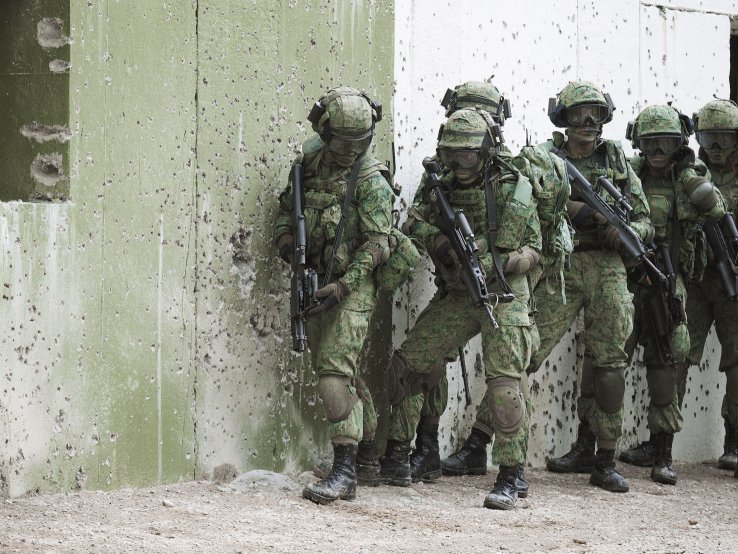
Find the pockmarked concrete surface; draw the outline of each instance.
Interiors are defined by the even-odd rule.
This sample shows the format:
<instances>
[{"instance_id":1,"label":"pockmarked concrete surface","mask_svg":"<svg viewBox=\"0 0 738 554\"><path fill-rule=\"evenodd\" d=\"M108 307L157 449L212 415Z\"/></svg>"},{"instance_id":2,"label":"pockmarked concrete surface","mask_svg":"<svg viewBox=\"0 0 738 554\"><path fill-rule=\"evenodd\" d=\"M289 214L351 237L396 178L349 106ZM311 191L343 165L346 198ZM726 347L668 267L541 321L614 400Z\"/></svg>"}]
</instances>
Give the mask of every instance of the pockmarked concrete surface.
<instances>
[{"instance_id":1,"label":"pockmarked concrete surface","mask_svg":"<svg viewBox=\"0 0 738 554\"><path fill-rule=\"evenodd\" d=\"M20 497L0 503L0 552L154 552L251 552L337 552L360 553L387 552L464 552L655 553L738 552L738 527L735 522L738 481L730 473L706 464L678 465L680 483L675 487L654 484L648 477L649 469L621 466L631 483L630 494L611 494L587 485L587 475L554 475L542 470L528 470L531 495L518 501L517 509L507 512L485 510L481 504L494 479L495 473L474 477L444 477L435 484L417 484L405 489L393 487L359 488L357 500L322 507L301 498L301 488L314 477L307 472L295 477L263 471L247 472L226 485L203 481L141 489Z\"/></svg>"}]
</instances>

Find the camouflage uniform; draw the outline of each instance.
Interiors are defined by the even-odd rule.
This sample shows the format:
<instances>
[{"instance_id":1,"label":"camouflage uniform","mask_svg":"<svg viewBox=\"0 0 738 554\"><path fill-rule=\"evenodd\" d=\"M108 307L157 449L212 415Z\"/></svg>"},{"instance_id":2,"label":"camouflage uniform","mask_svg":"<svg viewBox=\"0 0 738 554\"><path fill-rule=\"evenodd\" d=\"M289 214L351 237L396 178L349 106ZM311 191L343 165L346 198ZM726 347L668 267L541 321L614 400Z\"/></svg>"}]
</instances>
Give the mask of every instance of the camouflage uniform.
<instances>
[{"instance_id":1,"label":"camouflage uniform","mask_svg":"<svg viewBox=\"0 0 738 554\"><path fill-rule=\"evenodd\" d=\"M701 281L690 281L687 285L688 294L687 311L691 348L688 359L691 364L699 364L702 357L706 338L713 321L721 347L720 371L725 373L727 382L726 391L722 401L721 414L724 420L726 433L724 451L718 462L719 467L736 470L738 455L738 305L728 300L724 291L724 285L713 263L708 263ZM698 140L703 146L699 152L699 157L709 168L712 181L720 190L727 204L727 210L735 214L738 207L738 146L712 149L710 130L727 131L735 137L738 133L738 106L727 100L713 100L704 106L695 117ZM711 148L715 161L720 161L721 154L727 157L725 163L714 163L705 148Z\"/></svg>"},{"instance_id":2,"label":"camouflage uniform","mask_svg":"<svg viewBox=\"0 0 738 554\"><path fill-rule=\"evenodd\" d=\"M691 120L672 106L648 106L628 128L627 136L643 154L630 162L641 178L648 198L655 235L656 256L664 264L666 250L676 276L675 295L679 302L676 326L669 336L665 351L660 353L652 320L654 313L649 304L649 288L636 285L636 325L629 343L629 354L639 341L643 346L650 397L648 421L654 458L651 477L655 482L676 485L677 475L673 468L671 452L674 434L682 428L681 404L686 384L686 366L684 362L689 351L689 340L685 309L687 298L685 283L700 273L704 265L703 237L701 228L703 219L720 219L725 213L725 205L719 192L710 181L710 175L703 163L696 160L694 153L687 145L692 129ZM629 450L620 457L626 461L634 455Z\"/></svg>"},{"instance_id":3,"label":"camouflage uniform","mask_svg":"<svg viewBox=\"0 0 738 554\"><path fill-rule=\"evenodd\" d=\"M443 278L435 296L419 317L400 348L393 356L391 368L396 376L396 386L388 432L388 452L382 463L385 471L385 459L403 461L397 454L398 447L403 451L414 437L426 394L441 378L447 355L481 332L491 417L489 432L496 435L493 459L502 466L518 466L526 460L528 420L521 380L529 361L533 345L529 312L529 289L526 275L522 273L506 273L506 278L515 297L512 302L498 305L494 311L500 330L494 331L484 310L470 305L467 288L438 260L438 238L443 236L429 186L417 196L421 199L410 208L406 229L432 256ZM495 243L500 252L501 268L507 269L526 251L537 261L541 247L540 227L530 181L497 150L489 157L481 156L489 173L494 197L494 211L498 232ZM480 263L488 277L490 293L502 293L499 283L494 278L493 258L488 245L488 209L480 165L471 183L463 184L452 168L444 168L441 181L452 210L463 210L474 233L479 250ZM463 109L452 114L442 132L439 148L445 147L453 151L456 146L488 139L489 121L480 110Z\"/></svg>"},{"instance_id":4,"label":"camouflage uniform","mask_svg":"<svg viewBox=\"0 0 738 554\"><path fill-rule=\"evenodd\" d=\"M632 329L633 308L632 295L628 289L624 264L617 252L605 249L595 232L578 230L570 268L565 275L566 304L561 303L559 296L547 287L537 289L534 299L537 310L536 321L541 339L541 348L536 352L532 367L539 367L575 320L580 310L584 307L585 341L585 365L593 371L624 370L629 358L624 348ZM603 140L588 158L569 159L592 184L601 176L605 176L622 190L627 191L633 207L631 226L642 239L650 235L649 210L640 181L628 164L620 144L614 141ZM614 449L622 431L622 388L610 401L619 408L604 408L596 399L595 385L586 388L584 383L577 402L579 420L588 425L602 448ZM564 135L555 132L553 139L545 145L551 149L565 149ZM614 200L603 190L599 190L601 197L612 204Z\"/></svg>"},{"instance_id":5,"label":"camouflage uniform","mask_svg":"<svg viewBox=\"0 0 738 554\"><path fill-rule=\"evenodd\" d=\"M605 218L573 196L567 208L576 233L574 251L563 283L566 300L565 305L552 290L558 287L538 287L534 299L537 310L536 322L541 338L541 346L531 367L537 369L577 318L580 310L584 310L585 361L577 407L580 423L577 439L571 450L562 457L549 459L546 466L550 471L591 473L590 483L613 492L628 492L628 482L615 470L614 451L622 431L625 370L629 360L624 348L632 329L633 306L632 295L628 290L625 267L618 251L618 236L615 228L605 224ZM549 117L554 125L567 128L568 138L556 131L545 147L566 157L592 185L606 203L616 207L616 201L600 186L598 179L604 175L628 199L632 208L629 224L641 239L648 240L653 232L648 218L649 209L639 180L629 165L619 142L601 139L602 126L611 120L614 106L609 96L587 81L570 82L550 103Z\"/></svg>"},{"instance_id":6,"label":"camouflage uniform","mask_svg":"<svg viewBox=\"0 0 738 554\"><path fill-rule=\"evenodd\" d=\"M376 428L376 414L369 391L357 374L360 356L377 299L375 268L388 258L394 195L388 183L389 176L385 166L366 152L374 135L374 123L381 118L381 108L355 89L343 87L331 90L319 101L317 113L309 117L318 136L313 136L302 145L303 154L294 161L303 166L304 210L307 240L306 264L317 271L321 288L316 294L324 303L308 310L307 332L313 367L319 378L318 386L329 423L334 460L332 473L327 479L306 487L303 495L317 502L325 503L341 498L349 499L355 496L357 443L363 439L373 441ZM287 259L294 250L292 219L293 200L292 179L280 196L275 229L275 241L282 257ZM360 164L352 201L348 205L344 233L335 253L329 284L325 275L333 250L350 173L355 164Z\"/></svg>"}]
</instances>

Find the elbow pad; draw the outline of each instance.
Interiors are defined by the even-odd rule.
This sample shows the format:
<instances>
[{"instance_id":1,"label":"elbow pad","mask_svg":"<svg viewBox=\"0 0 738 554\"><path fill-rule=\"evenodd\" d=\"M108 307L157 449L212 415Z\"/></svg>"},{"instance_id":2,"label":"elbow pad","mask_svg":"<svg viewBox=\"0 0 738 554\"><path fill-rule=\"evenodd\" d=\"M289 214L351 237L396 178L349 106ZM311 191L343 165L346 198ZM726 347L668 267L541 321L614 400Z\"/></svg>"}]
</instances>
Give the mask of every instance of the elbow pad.
<instances>
[{"instance_id":1,"label":"elbow pad","mask_svg":"<svg viewBox=\"0 0 738 554\"><path fill-rule=\"evenodd\" d=\"M517 250L513 251L508 254L508 261L504 268L504 272L519 275L525 274L531 269L538 265L540 257L537 251L526 245Z\"/></svg>"},{"instance_id":2,"label":"elbow pad","mask_svg":"<svg viewBox=\"0 0 738 554\"><path fill-rule=\"evenodd\" d=\"M387 261L391 253L391 243L389 235L381 234L371 234L366 236L367 240L357 249L367 251L372 255L372 260L373 268L375 268Z\"/></svg>"},{"instance_id":3,"label":"elbow pad","mask_svg":"<svg viewBox=\"0 0 738 554\"><path fill-rule=\"evenodd\" d=\"M717 193L713 184L708 180L703 177L698 176L691 179L684 185L684 191L693 205L701 212L707 212L714 208L718 201Z\"/></svg>"}]
</instances>

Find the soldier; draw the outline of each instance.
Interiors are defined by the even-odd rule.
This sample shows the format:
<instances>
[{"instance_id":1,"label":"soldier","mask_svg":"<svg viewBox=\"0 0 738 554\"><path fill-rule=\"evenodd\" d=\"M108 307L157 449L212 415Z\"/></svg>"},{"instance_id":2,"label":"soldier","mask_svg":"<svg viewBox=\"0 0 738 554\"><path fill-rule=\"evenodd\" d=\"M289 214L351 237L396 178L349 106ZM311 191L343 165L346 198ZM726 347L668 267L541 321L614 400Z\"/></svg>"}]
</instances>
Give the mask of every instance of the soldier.
<instances>
[{"instance_id":1,"label":"soldier","mask_svg":"<svg viewBox=\"0 0 738 554\"><path fill-rule=\"evenodd\" d=\"M504 280L515 295L513 302L498 305L495 314L500 328L495 332L484 309L470 306L468 290L461 281L459 260L441 226L430 185L425 187L419 201L410 208L406 230L425 247L437 267L439 288L427 308L421 313L400 349L393 354L389 368L395 378L386 454L380 461L382 480L391 485L408 486L411 481L409 453L424 402L424 390L438 382L445 367L438 362L481 331L492 427L496 437L493 460L501 466L493 489L485 499L484 506L495 509L511 509L517 498L516 480L520 466L525 463L528 431L525 390L521 383L533 348L529 313L529 289L525 274L538 263L541 246L540 229L530 182L512 165L499 156L501 141L499 129L488 113L480 109L461 109L451 115L439 133L438 154L444 165L441 185L453 210L463 209L476 238L482 265L491 294L502 294Z\"/></svg>"},{"instance_id":2,"label":"soldier","mask_svg":"<svg viewBox=\"0 0 738 554\"><path fill-rule=\"evenodd\" d=\"M439 451L438 436L439 421L446 408L448 397L448 384L445 369L446 365L457 357L457 349L438 360L438 368L430 372L430 376L441 375L441 379L435 384L426 384L426 392L420 418L416 430L415 447L410 456L411 477L413 482L433 482L442 475ZM444 116L448 117L458 110L466 108L478 108L488 113L501 128L510 114L509 104L492 81L467 81L453 89L448 89L441 103L446 110ZM427 178L427 174L423 174L412 204L420 204L423 200ZM508 150L503 143L500 147L501 153ZM432 158L440 163L438 156ZM408 225L403 228L408 232Z\"/></svg>"},{"instance_id":3,"label":"soldier","mask_svg":"<svg viewBox=\"0 0 738 554\"><path fill-rule=\"evenodd\" d=\"M725 469L734 469L738 478L738 307L735 302L726 302L726 297L714 264L708 264L701 282L689 283L687 309L690 336L692 345L688 358L691 364L699 364L708 332L713 320L721 346L721 357L719 369L726 377L726 392L723 398L721 412L725 428L724 452L718 461L718 466ZM697 140L700 145L699 157L708 167L712 181L719 189L726 203L726 208L734 218L738 201L738 180L736 166L738 159L738 107L733 101L716 99L708 103L694 116Z\"/></svg>"},{"instance_id":4,"label":"soldier","mask_svg":"<svg viewBox=\"0 0 738 554\"><path fill-rule=\"evenodd\" d=\"M708 170L687 145L692 131L692 121L671 106L658 105L645 108L629 126L627 136L642 154L631 159L631 165L641 180L649 203L652 223L655 229L654 248L656 258L666 267L673 266L672 294L673 328L668 338L654 316L656 310L649 299L657 285L652 281L649 286L635 286L635 307L634 331L626 349L631 355L638 341L643 345L650 399L648 419L653 457L651 479L662 484L676 484L677 475L672 466L672 446L674 435L682 428L681 403L686 385L686 359L690 341L684 310L687 299L685 283L695 276L696 258L701 256L701 223L703 219L720 219L725 213L724 203L718 189L711 184Z\"/></svg>"},{"instance_id":5,"label":"soldier","mask_svg":"<svg viewBox=\"0 0 738 554\"><path fill-rule=\"evenodd\" d=\"M687 318L691 346L687 358L687 364L696 365L701 360L708 331L714 321L722 349L719 371L725 372L727 385L722 404L722 415L725 427L724 454L718 459L718 467L735 470L738 447L738 306L729 300L714 261L709 260L701 280L694 279L687 281ZM700 145L699 158L695 165L703 172L706 164L711 180L719 188L730 212L734 211L738 202L738 183L735 165L738 160L738 107L733 101L717 99L709 102L694 116L697 140ZM654 457L654 439L652 435L649 440L621 454L621 460L640 466L652 465ZM680 404L684 393L687 374L685 369L679 381Z\"/></svg>"},{"instance_id":6,"label":"soldier","mask_svg":"<svg viewBox=\"0 0 738 554\"><path fill-rule=\"evenodd\" d=\"M624 375L628 360L624 347L632 329L633 308L632 295L628 290L625 267L619 252L619 237L617 229L603 224L604 218L579 199L571 198L566 206L577 237L569 271L565 275L565 304L546 287L539 287L535 300L537 311L536 322L541 338L541 347L532 366L536 370L575 320L580 310L584 309L585 360L577 409L580 421L577 439L570 451L562 457L550 459L547 464L549 471L590 473L590 483L611 492L628 492L628 481L616 470L614 456L617 441L621 434L623 417ZM566 127L566 135L556 131L545 147L566 157L596 188L599 176L605 176L629 199L633 208L630 219L631 228L647 243L653 238L653 230L648 219L649 209L638 178L628 163L619 142L601 138L603 126L612 119L614 107L611 98L589 81L570 82L549 105L549 117L556 127ZM597 191L607 203L616 204L603 188Z\"/></svg>"},{"instance_id":7,"label":"soldier","mask_svg":"<svg viewBox=\"0 0 738 554\"><path fill-rule=\"evenodd\" d=\"M316 103L308 118L316 134L302 145L302 154L294 163L302 163L308 265L317 271L321 287L315 293L317 302L307 310L307 332L313 365L319 376L318 388L329 424L334 455L332 469L327 477L305 487L303 497L323 504L339 499L349 500L355 497L357 476L376 481L378 474L375 438L376 416L370 393L357 376L357 367L371 317L377 301L374 271L389 255L393 196L386 167L369 153L376 122L381 119L381 105L354 88L339 87L331 90ZM280 197L275 236L275 244L280 256L288 262L294 254L294 231L291 221L293 199L291 182ZM346 226L339 244L335 244L335 237L343 214ZM325 274L329 266L333 268L329 281ZM348 193L350 202L343 202Z\"/></svg>"}]
</instances>

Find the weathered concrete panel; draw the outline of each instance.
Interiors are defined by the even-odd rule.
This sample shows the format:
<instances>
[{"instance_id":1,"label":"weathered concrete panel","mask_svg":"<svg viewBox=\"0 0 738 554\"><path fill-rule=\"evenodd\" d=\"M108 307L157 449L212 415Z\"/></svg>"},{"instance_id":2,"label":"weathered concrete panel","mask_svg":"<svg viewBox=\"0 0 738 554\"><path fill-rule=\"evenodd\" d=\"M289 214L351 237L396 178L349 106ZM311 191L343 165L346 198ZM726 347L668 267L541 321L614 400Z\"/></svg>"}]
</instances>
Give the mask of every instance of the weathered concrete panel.
<instances>
[{"instance_id":1,"label":"weathered concrete panel","mask_svg":"<svg viewBox=\"0 0 738 554\"><path fill-rule=\"evenodd\" d=\"M0 89L0 201L17 200L66 198L69 192L68 135L66 131L69 118L69 77L65 71L51 70L55 60L68 60L70 49L68 44L69 0L7 0L0 6ZM64 129L63 133L49 133L51 126Z\"/></svg>"},{"instance_id":2,"label":"weathered concrete panel","mask_svg":"<svg viewBox=\"0 0 738 554\"><path fill-rule=\"evenodd\" d=\"M71 115L71 204L57 205L2 204L3 345L2 358L6 385L0 397L4 442L0 447L0 469L9 495L36 489L105 488L175 480L194 476L195 461L192 353L194 346L194 261L195 13L192 5L106 2L102 0L73 4L70 28L72 37L69 111Z\"/></svg>"}]
</instances>

